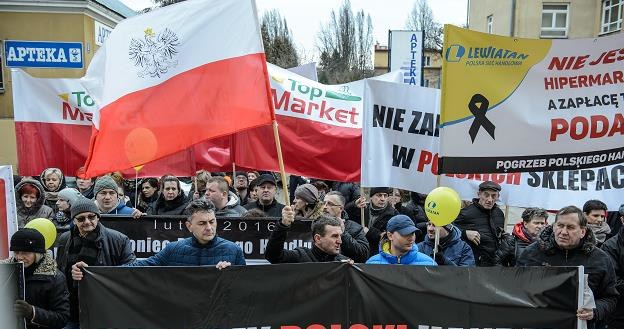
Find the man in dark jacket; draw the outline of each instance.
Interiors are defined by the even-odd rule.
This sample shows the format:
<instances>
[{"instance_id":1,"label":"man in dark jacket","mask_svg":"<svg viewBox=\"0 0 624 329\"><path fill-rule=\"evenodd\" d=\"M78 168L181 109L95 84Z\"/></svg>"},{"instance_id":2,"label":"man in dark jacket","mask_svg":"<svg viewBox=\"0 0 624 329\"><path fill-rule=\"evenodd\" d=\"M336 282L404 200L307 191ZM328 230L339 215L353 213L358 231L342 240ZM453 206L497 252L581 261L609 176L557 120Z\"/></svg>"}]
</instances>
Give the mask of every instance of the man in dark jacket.
<instances>
[{"instance_id":1,"label":"man in dark jacket","mask_svg":"<svg viewBox=\"0 0 624 329\"><path fill-rule=\"evenodd\" d=\"M254 181L258 189L258 200L254 202L249 202L244 208L248 210L255 209L259 209L265 213L270 217L281 217L284 205L278 202L275 198L277 187L275 179L272 174L263 174Z\"/></svg>"},{"instance_id":2,"label":"man in dark jacket","mask_svg":"<svg viewBox=\"0 0 624 329\"><path fill-rule=\"evenodd\" d=\"M364 208L364 229L366 237L369 242L370 256L374 255L379 252L380 242L382 234L386 231L386 227L389 219L398 214L397 210L392 207L389 202L389 196L392 192L392 189L387 187L375 187L370 189L370 204L361 196L357 201L355 211L348 213L349 219L361 224L361 208Z\"/></svg>"},{"instance_id":3,"label":"man in dark jacket","mask_svg":"<svg viewBox=\"0 0 624 329\"><path fill-rule=\"evenodd\" d=\"M335 218L323 215L318 219L313 222L312 228L313 248L299 247L293 250L285 250L284 245L291 225L295 218L295 211L289 206L285 206L282 212L282 219L278 221L273 232L272 232L266 247L265 257L271 264L284 263L327 262L338 261L349 261L349 258L340 254L342 229L339 221Z\"/></svg>"},{"instance_id":4,"label":"man in dark jacket","mask_svg":"<svg viewBox=\"0 0 624 329\"><path fill-rule=\"evenodd\" d=\"M55 260L45 251L45 240L42 234L34 229L25 228L19 230L11 237L10 250L14 253L14 257L1 262L23 262L25 279L25 300L16 300L14 307L16 313L25 319L28 329L41 328L48 328L59 329L64 327L69 318L69 295L63 274L57 270Z\"/></svg>"},{"instance_id":5,"label":"man in dark jacket","mask_svg":"<svg viewBox=\"0 0 624 329\"><path fill-rule=\"evenodd\" d=\"M548 215L545 209L539 208L526 208L522 214L522 222L517 223L514 227L512 235L505 235L498 250L496 250L495 257L495 264L510 267L515 266L516 260L526 247L535 241L540 231L546 224Z\"/></svg>"},{"instance_id":6,"label":"man in dark jacket","mask_svg":"<svg viewBox=\"0 0 624 329\"><path fill-rule=\"evenodd\" d=\"M369 257L369 245L363 227L359 224L353 221L345 220L342 216L344 209L345 199L339 191L330 191L324 197L324 213L338 219L341 223L343 229L343 233L341 237L342 242L341 249L342 254L352 259L357 263L364 263Z\"/></svg>"},{"instance_id":7,"label":"man in dark jacket","mask_svg":"<svg viewBox=\"0 0 624 329\"><path fill-rule=\"evenodd\" d=\"M77 286L72 279L72 266L77 270L85 265L96 266L117 266L132 262L136 259L128 237L117 231L105 227L99 222L100 212L93 201L83 198L78 198L71 206L71 215L74 225L70 231L63 233L59 239L59 248L57 254L57 260L59 268L65 275L70 293L70 326L77 327L79 311L78 294Z\"/></svg>"},{"instance_id":8,"label":"man in dark jacket","mask_svg":"<svg viewBox=\"0 0 624 329\"><path fill-rule=\"evenodd\" d=\"M595 247L596 242L593 232L587 226L587 220L581 210L574 206L563 207L557 214L554 224L544 228L537 239L536 243L529 245L517 260L517 266L584 266L584 271L588 276L588 284L594 295L596 308L592 309L582 308L577 311L577 317L581 320L593 321L590 325L603 321L615 310L618 296L615 274L610 258L605 252Z\"/></svg>"},{"instance_id":9,"label":"man in dark jacket","mask_svg":"<svg viewBox=\"0 0 624 329\"><path fill-rule=\"evenodd\" d=\"M433 258L438 265L465 266L475 266L475 262L472 250L461 238L461 233L458 228L451 224L441 227L440 232L440 237L438 251L434 257L433 252L435 244L435 232L436 226L431 222L427 222L427 233L424 241L417 244L419 251Z\"/></svg>"},{"instance_id":10,"label":"man in dark jacket","mask_svg":"<svg viewBox=\"0 0 624 329\"><path fill-rule=\"evenodd\" d=\"M499 184L491 181L487 181L479 184L478 198L473 199L473 203L461 210L459 215L454 224L462 231L462 239L467 242L472 249L477 266L491 266L495 265L495 253L499 246L499 241L504 232L504 215L502 211L496 204L500 194L501 188Z\"/></svg>"},{"instance_id":11,"label":"man in dark jacket","mask_svg":"<svg viewBox=\"0 0 624 329\"><path fill-rule=\"evenodd\" d=\"M610 256L616 275L616 287L620 295L614 312L607 317L607 323L610 328L624 328L624 226L621 226L617 234L606 241L601 248ZM619 220L624 224L624 206L619 208Z\"/></svg>"}]
</instances>

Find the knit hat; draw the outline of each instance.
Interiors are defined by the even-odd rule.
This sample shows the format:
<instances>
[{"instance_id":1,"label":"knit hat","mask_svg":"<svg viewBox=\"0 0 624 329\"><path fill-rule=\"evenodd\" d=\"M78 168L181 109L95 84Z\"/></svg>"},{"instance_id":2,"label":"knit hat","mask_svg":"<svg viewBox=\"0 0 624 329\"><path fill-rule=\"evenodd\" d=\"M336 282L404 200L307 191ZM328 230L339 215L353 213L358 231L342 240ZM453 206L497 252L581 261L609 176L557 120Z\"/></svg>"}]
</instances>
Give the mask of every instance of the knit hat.
<instances>
[{"instance_id":1,"label":"knit hat","mask_svg":"<svg viewBox=\"0 0 624 329\"><path fill-rule=\"evenodd\" d=\"M619 209L619 214L622 216L624 216L624 204L622 204Z\"/></svg>"},{"instance_id":2,"label":"knit hat","mask_svg":"<svg viewBox=\"0 0 624 329\"><path fill-rule=\"evenodd\" d=\"M34 229L28 228L22 228L13 234L11 238L10 245L10 251L19 251L39 253L45 253L45 239L43 235L38 231Z\"/></svg>"},{"instance_id":3,"label":"knit hat","mask_svg":"<svg viewBox=\"0 0 624 329\"><path fill-rule=\"evenodd\" d=\"M71 206L71 204L73 204L78 197L82 197L82 194L77 190L73 188L63 188L58 194L59 199L67 200Z\"/></svg>"},{"instance_id":4,"label":"knit hat","mask_svg":"<svg viewBox=\"0 0 624 329\"><path fill-rule=\"evenodd\" d=\"M370 196L372 196L378 193L385 193L389 195L392 193L392 189L388 187L374 187L370 189Z\"/></svg>"},{"instance_id":5,"label":"knit hat","mask_svg":"<svg viewBox=\"0 0 624 329\"><path fill-rule=\"evenodd\" d=\"M94 195L96 195L100 192L105 189L111 189L117 193L118 189L117 191L118 186L111 176L106 175L101 177L96 180L94 187Z\"/></svg>"},{"instance_id":6,"label":"knit hat","mask_svg":"<svg viewBox=\"0 0 624 329\"><path fill-rule=\"evenodd\" d=\"M315 204L319 202L320 198L318 190L314 185L310 184L303 184L299 186L298 186L295 191L295 197L300 199L309 204Z\"/></svg>"},{"instance_id":7,"label":"knit hat","mask_svg":"<svg viewBox=\"0 0 624 329\"><path fill-rule=\"evenodd\" d=\"M95 214L99 217L100 216L100 212L96 205L94 201L88 199L83 197L80 197L75 200L75 202L71 204L71 218L73 219L79 214L87 212L91 212Z\"/></svg>"}]
</instances>

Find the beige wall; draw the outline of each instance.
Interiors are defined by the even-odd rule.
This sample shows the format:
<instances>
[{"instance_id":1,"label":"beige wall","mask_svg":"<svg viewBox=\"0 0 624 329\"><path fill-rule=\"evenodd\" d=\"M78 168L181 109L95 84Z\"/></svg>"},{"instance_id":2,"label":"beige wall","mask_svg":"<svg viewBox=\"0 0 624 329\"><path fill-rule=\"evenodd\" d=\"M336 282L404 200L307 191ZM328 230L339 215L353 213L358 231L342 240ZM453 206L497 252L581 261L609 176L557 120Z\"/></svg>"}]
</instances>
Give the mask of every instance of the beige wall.
<instances>
[{"instance_id":1,"label":"beige wall","mask_svg":"<svg viewBox=\"0 0 624 329\"><path fill-rule=\"evenodd\" d=\"M17 157L16 141L15 132L15 125L13 119L0 119L0 142L0 161L0 165L13 165L14 172L17 173L17 164L18 166Z\"/></svg>"},{"instance_id":2,"label":"beige wall","mask_svg":"<svg viewBox=\"0 0 624 329\"><path fill-rule=\"evenodd\" d=\"M388 52L387 48L385 49L375 49L374 56L374 62L375 74L378 75L378 71L380 74L384 74L388 72Z\"/></svg>"},{"instance_id":3,"label":"beige wall","mask_svg":"<svg viewBox=\"0 0 624 329\"><path fill-rule=\"evenodd\" d=\"M469 17L469 29L482 32L487 32L487 17L491 15L493 16L493 34L510 36L511 11L512 1L510 0L470 0ZM532 1L530 0L519 0L522 1Z\"/></svg>"}]
</instances>

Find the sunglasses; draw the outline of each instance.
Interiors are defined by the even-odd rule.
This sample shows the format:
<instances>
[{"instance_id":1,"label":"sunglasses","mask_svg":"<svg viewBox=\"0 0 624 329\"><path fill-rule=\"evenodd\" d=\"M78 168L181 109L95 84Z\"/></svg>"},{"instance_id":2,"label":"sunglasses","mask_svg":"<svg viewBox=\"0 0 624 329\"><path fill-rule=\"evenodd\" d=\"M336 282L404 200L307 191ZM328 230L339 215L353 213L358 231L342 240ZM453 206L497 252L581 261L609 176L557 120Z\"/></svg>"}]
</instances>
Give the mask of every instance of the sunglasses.
<instances>
[{"instance_id":1,"label":"sunglasses","mask_svg":"<svg viewBox=\"0 0 624 329\"><path fill-rule=\"evenodd\" d=\"M74 218L77 222L81 223L88 219L90 221L94 221L97 217L97 215L93 214L89 214L91 215L82 216L78 217L78 216Z\"/></svg>"}]
</instances>

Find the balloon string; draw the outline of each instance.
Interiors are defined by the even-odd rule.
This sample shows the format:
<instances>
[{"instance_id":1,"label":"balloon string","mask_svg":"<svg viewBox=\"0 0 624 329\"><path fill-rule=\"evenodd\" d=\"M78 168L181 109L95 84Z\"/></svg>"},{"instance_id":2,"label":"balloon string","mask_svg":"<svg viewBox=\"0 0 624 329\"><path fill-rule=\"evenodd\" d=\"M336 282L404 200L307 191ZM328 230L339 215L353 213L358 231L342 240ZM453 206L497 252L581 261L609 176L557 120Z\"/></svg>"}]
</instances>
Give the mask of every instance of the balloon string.
<instances>
[{"instance_id":1,"label":"balloon string","mask_svg":"<svg viewBox=\"0 0 624 329\"><path fill-rule=\"evenodd\" d=\"M436 226L435 229L435 240L433 254L434 259L435 259L435 255L437 254L439 246L440 234L440 227Z\"/></svg>"}]
</instances>

